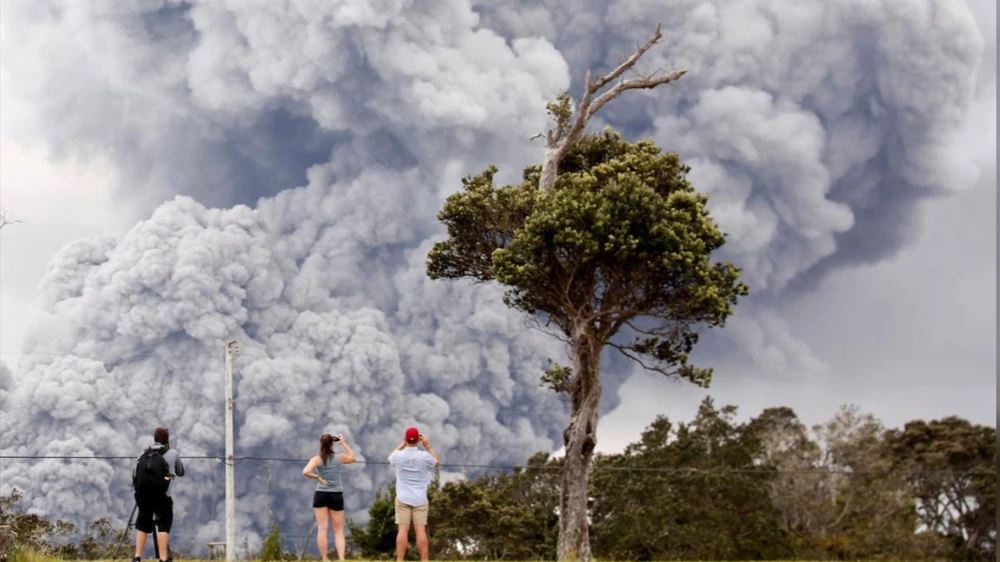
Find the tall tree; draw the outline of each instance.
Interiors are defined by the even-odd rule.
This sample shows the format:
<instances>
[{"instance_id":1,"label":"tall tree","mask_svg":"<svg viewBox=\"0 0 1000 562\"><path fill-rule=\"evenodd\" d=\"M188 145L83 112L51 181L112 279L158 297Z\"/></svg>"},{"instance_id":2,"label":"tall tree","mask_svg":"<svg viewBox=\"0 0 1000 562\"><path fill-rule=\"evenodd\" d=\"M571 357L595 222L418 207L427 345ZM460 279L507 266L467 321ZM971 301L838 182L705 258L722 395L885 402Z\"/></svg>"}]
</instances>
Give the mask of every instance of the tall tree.
<instances>
[{"instance_id":1,"label":"tall tree","mask_svg":"<svg viewBox=\"0 0 1000 562\"><path fill-rule=\"evenodd\" d=\"M571 394L573 414L564 437L567 449L560 509L559 558L590 559L586 506L587 477L594 446L600 385L597 373L600 351L623 326L646 327L652 335L620 349L632 359L649 356L672 368L680 364L688 378L707 383L707 373L692 371L685 362L693 343L693 326L703 322L703 311L685 311L687 294L669 312L656 294L677 283L678 292L686 292L691 281L667 279L631 282L625 265L644 260L661 260L661 273L678 269L689 242L695 242L695 253L709 254L723 239L706 215L698 219L705 201L681 186L685 170L676 159L660 173L648 168L644 177L637 169L628 178L605 174L596 182L586 165L616 161L612 153L587 154L587 148L600 151L618 145L621 157L630 151L621 143L591 143L579 150L587 124L602 107L628 90L656 88L679 79L687 70L627 77L645 53L663 38L659 25L651 38L605 76L586 73L584 91L576 108L567 93L547 107L556 124L543 135L546 145L543 163L526 174L524 185L499 191L492 186L493 169L466 181L466 191L448 200L439 218L448 225L451 239L434 247L427 266L431 278L469 277L485 281L497 280L513 289L508 292L508 305L555 322L570 344L573 370L557 367L547 377L554 388ZM631 229L627 198L638 209L657 201L659 212L676 213L680 221L693 227L659 233L661 244L639 249L643 228L655 227L656 221L641 221ZM695 285L716 285L723 290L708 289L703 296L715 296L724 305L701 303L694 308L727 308L704 323L719 325L742 287L735 287L736 269L719 269L722 278L704 279ZM574 154L577 162L568 166L575 178L562 179L565 164ZM629 171L626 159L618 159L615 173ZM667 210L670 193L677 193L677 207ZM672 237L676 243L665 254L661 243ZM590 193L589 201L574 201L575 196ZM655 317L651 325L642 325L643 316ZM700 258L689 270L704 268ZM600 196L607 186L615 195ZM630 293L637 298L613 301ZM669 317L669 327L659 319ZM653 185L667 188L658 192Z\"/></svg>"},{"instance_id":2,"label":"tall tree","mask_svg":"<svg viewBox=\"0 0 1000 562\"><path fill-rule=\"evenodd\" d=\"M555 366L544 379L554 390L568 394L572 414L564 435L565 452L561 488L558 558L590 560L587 502L588 475L595 446L601 388L599 361L605 347L612 347L647 369L707 387L712 371L688 363L701 329L723 325L747 287L738 281L739 269L730 264L712 262L711 256L726 240L709 215L706 196L695 192L676 153L663 153L651 142L628 143L611 131L582 137L567 154L552 192L539 188L540 167L529 167L520 185L500 187L493 184L496 167L463 181L464 189L448 198L438 218L447 226L448 239L434 245L427 262L430 278L495 280L508 287L503 301L547 326L553 326L568 345L571 367Z\"/></svg>"},{"instance_id":3,"label":"tall tree","mask_svg":"<svg viewBox=\"0 0 1000 562\"><path fill-rule=\"evenodd\" d=\"M973 424L964 419L954 416L932 421L915 420L906 424L902 430L891 431L887 437L898 468L905 471L917 497L920 522L928 528L946 538L954 548L953 556L960 559L994 560L996 556L996 495L997 491L996 468L997 452L995 428Z\"/></svg>"}]
</instances>

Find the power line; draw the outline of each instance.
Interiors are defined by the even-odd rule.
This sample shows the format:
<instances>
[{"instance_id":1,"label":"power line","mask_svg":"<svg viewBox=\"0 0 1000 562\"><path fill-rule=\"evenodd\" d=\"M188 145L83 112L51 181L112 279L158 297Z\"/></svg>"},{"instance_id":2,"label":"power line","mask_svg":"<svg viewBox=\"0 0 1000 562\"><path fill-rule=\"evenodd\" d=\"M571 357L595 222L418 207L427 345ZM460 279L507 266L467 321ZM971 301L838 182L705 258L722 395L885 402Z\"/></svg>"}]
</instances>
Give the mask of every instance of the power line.
<instances>
[{"instance_id":1,"label":"power line","mask_svg":"<svg viewBox=\"0 0 1000 562\"><path fill-rule=\"evenodd\" d=\"M949 470L934 470L909 472L898 470L841 470L816 468L794 469L735 468L655 467L603 466L599 464L591 466L592 471L655 473L736 474L754 474L767 475L790 474L859 475L941 475L996 476L996 472ZM540 465L504 465L461 463L441 463L440 468L501 470L531 470L554 471L562 470L560 466ZM67 456L45 455L0 455L0 460L135 460L136 456ZM234 458L234 462L251 461L307 463L309 459L300 458L247 456ZM225 461L225 456L183 456L181 460L208 460ZM390 465L388 461L369 460L359 460L352 464L379 466Z\"/></svg>"},{"instance_id":2,"label":"power line","mask_svg":"<svg viewBox=\"0 0 1000 562\"><path fill-rule=\"evenodd\" d=\"M95 357L93 353L59 352L0 352L0 357L8 356L53 358L76 357L106 364L111 363L125 362L135 359L160 357L158 358L202 358L215 359L216 351L209 349L202 351L163 351L155 350L149 351L131 352L115 358ZM623 371L602 371L601 376L608 379L623 380L636 375L647 374L651 376L662 376L644 369L630 369ZM280 360L285 359L299 359L299 356L273 356L266 354L256 359ZM539 371L539 376L546 370L540 366ZM325 355L316 352L313 356Z\"/></svg>"}]
</instances>

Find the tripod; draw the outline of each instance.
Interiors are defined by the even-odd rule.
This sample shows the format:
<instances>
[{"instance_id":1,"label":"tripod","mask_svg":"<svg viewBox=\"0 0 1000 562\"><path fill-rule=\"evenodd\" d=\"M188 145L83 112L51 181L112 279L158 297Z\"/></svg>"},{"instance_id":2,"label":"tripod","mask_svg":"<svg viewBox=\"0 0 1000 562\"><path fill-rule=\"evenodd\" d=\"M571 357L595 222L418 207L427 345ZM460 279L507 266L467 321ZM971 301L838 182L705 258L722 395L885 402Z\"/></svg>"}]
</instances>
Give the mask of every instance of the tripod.
<instances>
[{"instance_id":1,"label":"tripod","mask_svg":"<svg viewBox=\"0 0 1000 562\"><path fill-rule=\"evenodd\" d=\"M137 502L134 506L127 523L126 527L123 532L120 539L113 556L112 559L117 560L120 549L126 537L128 536L130 528L133 526L133 520L137 510Z\"/></svg>"},{"instance_id":2,"label":"tripod","mask_svg":"<svg viewBox=\"0 0 1000 562\"><path fill-rule=\"evenodd\" d=\"M123 532L112 558L113 560L117 560L122 545L129 533L129 529L133 527L133 521L138 507L137 502L134 506L127 523L126 527ZM156 517L154 512L153 523L153 532L151 533L153 541L155 555L157 559L159 559L158 536L158 531L156 523ZM168 548L168 557L170 557L169 546Z\"/></svg>"}]
</instances>

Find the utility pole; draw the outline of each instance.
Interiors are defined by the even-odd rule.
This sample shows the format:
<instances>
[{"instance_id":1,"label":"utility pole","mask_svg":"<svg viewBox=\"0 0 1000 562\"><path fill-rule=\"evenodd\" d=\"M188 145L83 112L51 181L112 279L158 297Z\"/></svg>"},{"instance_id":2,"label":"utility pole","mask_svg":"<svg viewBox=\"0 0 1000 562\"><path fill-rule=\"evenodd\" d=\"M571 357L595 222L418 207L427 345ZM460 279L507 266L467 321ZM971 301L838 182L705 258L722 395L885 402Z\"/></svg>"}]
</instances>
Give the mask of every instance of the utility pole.
<instances>
[{"instance_id":1,"label":"utility pole","mask_svg":"<svg viewBox=\"0 0 1000 562\"><path fill-rule=\"evenodd\" d=\"M232 367L234 354L240 351L236 340L230 340L226 342L225 355L226 377L226 413L225 417L226 433L226 542L225 554L227 562L235 560L236 547L235 528L235 498L234 475L234 453L233 420L234 403L233 396L233 376Z\"/></svg>"}]
</instances>

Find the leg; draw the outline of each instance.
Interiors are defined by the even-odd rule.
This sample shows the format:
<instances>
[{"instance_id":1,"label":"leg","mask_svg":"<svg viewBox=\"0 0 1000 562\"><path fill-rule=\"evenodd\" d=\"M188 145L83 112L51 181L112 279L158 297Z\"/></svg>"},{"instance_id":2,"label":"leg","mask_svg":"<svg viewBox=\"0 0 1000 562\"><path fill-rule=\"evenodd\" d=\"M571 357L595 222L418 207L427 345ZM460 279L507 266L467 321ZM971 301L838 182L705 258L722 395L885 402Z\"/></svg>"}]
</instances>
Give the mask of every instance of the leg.
<instances>
[{"instance_id":1,"label":"leg","mask_svg":"<svg viewBox=\"0 0 1000 562\"><path fill-rule=\"evenodd\" d=\"M328 560L327 528L329 527L329 510L324 506L319 508L314 508L317 526L317 545L322 561Z\"/></svg>"},{"instance_id":2,"label":"leg","mask_svg":"<svg viewBox=\"0 0 1000 562\"><path fill-rule=\"evenodd\" d=\"M159 560L166 561L170 559L169 552L169 548L168 543L169 537L169 533L165 532L158 532L157 534L159 549Z\"/></svg>"},{"instance_id":3,"label":"leg","mask_svg":"<svg viewBox=\"0 0 1000 562\"><path fill-rule=\"evenodd\" d=\"M154 505L151 505L147 498L137 493L135 495L137 507L137 514L135 522L136 536L136 543L135 558L141 559L143 551L149 535L153 530L153 519Z\"/></svg>"},{"instance_id":4,"label":"leg","mask_svg":"<svg viewBox=\"0 0 1000 562\"><path fill-rule=\"evenodd\" d=\"M421 561L427 562L429 554L429 543L426 531L428 520L429 508L429 504L414 508L412 518L415 530L416 538L416 543Z\"/></svg>"},{"instance_id":5,"label":"leg","mask_svg":"<svg viewBox=\"0 0 1000 562\"><path fill-rule=\"evenodd\" d=\"M120 536L119 541L112 556L113 559L117 559L122 545L127 536L128 529L133 525L134 518L139 506L135 505L128 519L125 529ZM0 557L0 562L7 562L7 558L5 554Z\"/></svg>"},{"instance_id":6,"label":"leg","mask_svg":"<svg viewBox=\"0 0 1000 562\"><path fill-rule=\"evenodd\" d=\"M168 496L161 497L156 516L156 541L158 548L158 558L162 561L167 561L172 559L169 549L169 534L172 527L173 514L172 503L172 499Z\"/></svg>"},{"instance_id":7,"label":"leg","mask_svg":"<svg viewBox=\"0 0 1000 562\"><path fill-rule=\"evenodd\" d=\"M135 558L141 559L142 553L143 550L147 541L148 535L146 532L138 531L136 533L136 543Z\"/></svg>"},{"instance_id":8,"label":"leg","mask_svg":"<svg viewBox=\"0 0 1000 562\"><path fill-rule=\"evenodd\" d=\"M408 535L412 517L412 507L402 503L397 497L395 504L395 521L398 525L398 529L396 542L397 558L397 562L403 562L408 546Z\"/></svg>"},{"instance_id":9,"label":"leg","mask_svg":"<svg viewBox=\"0 0 1000 562\"><path fill-rule=\"evenodd\" d=\"M330 510L330 515L335 536L335 545L338 557L342 562L345 558L346 542L344 534L344 514L343 510L339 511Z\"/></svg>"},{"instance_id":10,"label":"leg","mask_svg":"<svg viewBox=\"0 0 1000 562\"><path fill-rule=\"evenodd\" d=\"M429 543L426 532L426 525L413 524L414 526L416 537L416 545L422 562L427 562L429 553Z\"/></svg>"},{"instance_id":11,"label":"leg","mask_svg":"<svg viewBox=\"0 0 1000 562\"><path fill-rule=\"evenodd\" d=\"M401 562L404 560L408 545L408 535L410 524L399 524L396 542L397 556L397 562Z\"/></svg>"}]
</instances>

